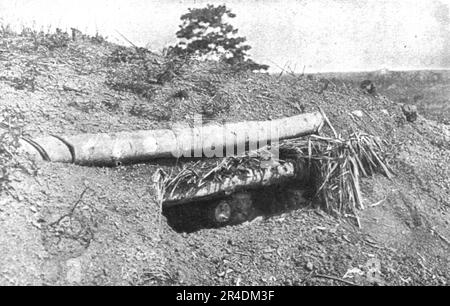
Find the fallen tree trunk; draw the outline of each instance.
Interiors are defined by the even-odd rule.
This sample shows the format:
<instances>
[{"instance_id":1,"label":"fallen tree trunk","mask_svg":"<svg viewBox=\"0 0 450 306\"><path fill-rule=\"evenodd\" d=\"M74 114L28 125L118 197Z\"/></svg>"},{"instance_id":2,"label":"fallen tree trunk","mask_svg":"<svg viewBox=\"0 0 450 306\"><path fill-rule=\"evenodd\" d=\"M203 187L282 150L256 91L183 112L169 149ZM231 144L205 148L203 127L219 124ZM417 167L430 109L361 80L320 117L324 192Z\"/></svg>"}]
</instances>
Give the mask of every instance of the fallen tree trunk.
<instances>
[{"instance_id":1,"label":"fallen tree trunk","mask_svg":"<svg viewBox=\"0 0 450 306\"><path fill-rule=\"evenodd\" d=\"M231 123L220 125L208 125L190 128L185 127L161 130L146 130L114 133L86 134L66 136L50 136L33 139L21 139L22 150L35 158L56 162L62 162L93 166L113 166L125 163L135 163L163 157L214 157L221 157L226 149L226 155L231 155L230 150L236 154L245 150L245 145L250 146L250 150L265 146L270 142L315 133L323 126L324 122L323 116L318 112L314 112L270 121L254 121Z\"/></svg>"},{"instance_id":2,"label":"fallen tree trunk","mask_svg":"<svg viewBox=\"0 0 450 306\"><path fill-rule=\"evenodd\" d=\"M278 164L267 168L255 169L249 170L248 175L235 175L225 178L221 181L211 181L206 183L200 187L193 187L187 190L186 189L182 189L171 192L172 191L167 189L163 204L166 207L182 204L195 201L210 199L237 192L237 191L258 188L281 183L294 178L296 175L294 164L290 162L287 162L283 164Z\"/></svg>"}]
</instances>

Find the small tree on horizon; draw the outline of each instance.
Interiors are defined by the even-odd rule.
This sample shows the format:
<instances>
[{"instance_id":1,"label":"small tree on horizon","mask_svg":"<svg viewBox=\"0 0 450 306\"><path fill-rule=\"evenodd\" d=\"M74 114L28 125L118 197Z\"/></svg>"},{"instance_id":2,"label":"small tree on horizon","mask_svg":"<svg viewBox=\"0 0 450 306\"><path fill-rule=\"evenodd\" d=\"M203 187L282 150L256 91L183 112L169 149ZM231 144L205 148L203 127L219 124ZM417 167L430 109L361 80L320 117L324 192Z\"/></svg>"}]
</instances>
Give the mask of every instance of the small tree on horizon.
<instances>
[{"instance_id":1,"label":"small tree on horizon","mask_svg":"<svg viewBox=\"0 0 450 306\"><path fill-rule=\"evenodd\" d=\"M226 18L234 18L237 16L224 5L216 6L209 4L204 8L189 9L189 12L181 16L182 24L176 35L179 41L172 51L179 55L196 55L200 56L209 55L214 55L219 57L225 62L242 70L267 70L270 66L258 64L249 58L247 51L252 48L248 45L244 44L247 38L236 36L239 31L230 24L226 22Z\"/></svg>"}]
</instances>

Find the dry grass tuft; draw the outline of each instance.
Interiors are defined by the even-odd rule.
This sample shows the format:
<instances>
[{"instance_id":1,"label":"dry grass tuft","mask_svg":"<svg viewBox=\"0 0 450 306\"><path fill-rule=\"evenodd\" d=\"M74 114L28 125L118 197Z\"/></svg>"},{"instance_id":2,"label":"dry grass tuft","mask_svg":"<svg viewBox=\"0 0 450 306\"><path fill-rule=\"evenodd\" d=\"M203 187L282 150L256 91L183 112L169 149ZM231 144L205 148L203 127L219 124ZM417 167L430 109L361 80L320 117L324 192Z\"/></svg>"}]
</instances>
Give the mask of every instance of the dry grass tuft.
<instances>
[{"instance_id":1,"label":"dry grass tuft","mask_svg":"<svg viewBox=\"0 0 450 306\"><path fill-rule=\"evenodd\" d=\"M304 162L309 173L309 178L312 182L316 190L316 194L324 204L325 210L336 215L353 215L360 226L357 214L357 209L364 209L360 187L360 178L370 176L376 173L381 173L389 178L393 176L392 171L385 161L385 154L383 142L376 137L363 133L354 133L345 139L312 135L307 139L301 139L285 141L280 145L280 156Z\"/></svg>"}]
</instances>

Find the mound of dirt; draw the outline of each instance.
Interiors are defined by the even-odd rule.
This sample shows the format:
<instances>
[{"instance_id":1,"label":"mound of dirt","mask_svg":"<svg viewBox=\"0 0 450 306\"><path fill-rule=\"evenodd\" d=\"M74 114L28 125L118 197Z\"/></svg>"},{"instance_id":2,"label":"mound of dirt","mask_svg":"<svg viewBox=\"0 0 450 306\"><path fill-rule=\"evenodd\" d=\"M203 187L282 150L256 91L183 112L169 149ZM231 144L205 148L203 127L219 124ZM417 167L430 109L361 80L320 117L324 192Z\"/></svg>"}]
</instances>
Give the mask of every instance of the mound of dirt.
<instances>
[{"instance_id":1,"label":"mound of dirt","mask_svg":"<svg viewBox=\"0 0 450 306\"><path fill-rule=\"evenodd\" d=\"M316 110L322 106L339 134L348 135L355 131L363 131L384 139L390 153L389 162L396 174L392 181L378 175L363 180L363 200L367 209L361 212L362 229L356 228L350 220L334 218L317 209L306 207L295 191L274 192L266 197L274 209L266 209L254 219L238 225L218 228L202 227L183 229L182 212L162 214L152 187L152 175L159 166L169 170L179 166L169 160L115 168L93 168L64 164L38 163L36 176L16 173L12 194L2 193L0 204L0 284L185 284L202 285L239 284L243 285L378 284L448 284L450 279L449 249L450 231L450 130L447 126L419 117L415 123L407 122L399 104L383 96L368 95L358 88L331 82L324 90L323 81L313 76L275 75L234 71L222 63L197 61L190 59L171 65L169 59L148 52L125 49L131 56L122 57L125 48L90 39L71 41L51 48L37 44L30 35L4 35L0 39L0 112L8 107L20 110L26 123L24 133L34 137L46 134L69 134L124 131L170 127L174 122L192 123L195 114L203 114L207 120L217 122L279 118ZM186 222L195 224L195 213Z\"/></svg>"}]
</instances>

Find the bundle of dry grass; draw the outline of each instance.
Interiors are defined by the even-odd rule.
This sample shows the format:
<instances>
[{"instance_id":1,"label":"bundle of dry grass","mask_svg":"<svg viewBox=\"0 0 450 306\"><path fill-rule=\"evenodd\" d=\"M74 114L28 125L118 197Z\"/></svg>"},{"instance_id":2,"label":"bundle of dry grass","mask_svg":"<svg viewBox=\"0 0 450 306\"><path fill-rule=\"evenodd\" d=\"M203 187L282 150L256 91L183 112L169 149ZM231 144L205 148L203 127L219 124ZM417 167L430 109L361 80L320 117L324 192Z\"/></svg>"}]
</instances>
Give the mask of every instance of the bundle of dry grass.
<instances>
[{"instance_id":1,"label":"bundle of dry grass","mask_svg":"<svg viewBox=\"0 0 450 306\"><path fill-rule=\"evenodd\" d=\"M316 194L324 204L327 211L338 215L353 215L360 226L357 214L357 209L364 209L360 187L360 178L370 176L376 173L381 173L391 179L392 171L385 161L382 141L376 137L362 133L354 133L346 139L326 137L312 135L307 139L288 140L280 145L280 157L299 160L307 163L308 175L316 190Z\"/></svg>"}]
</instances>

